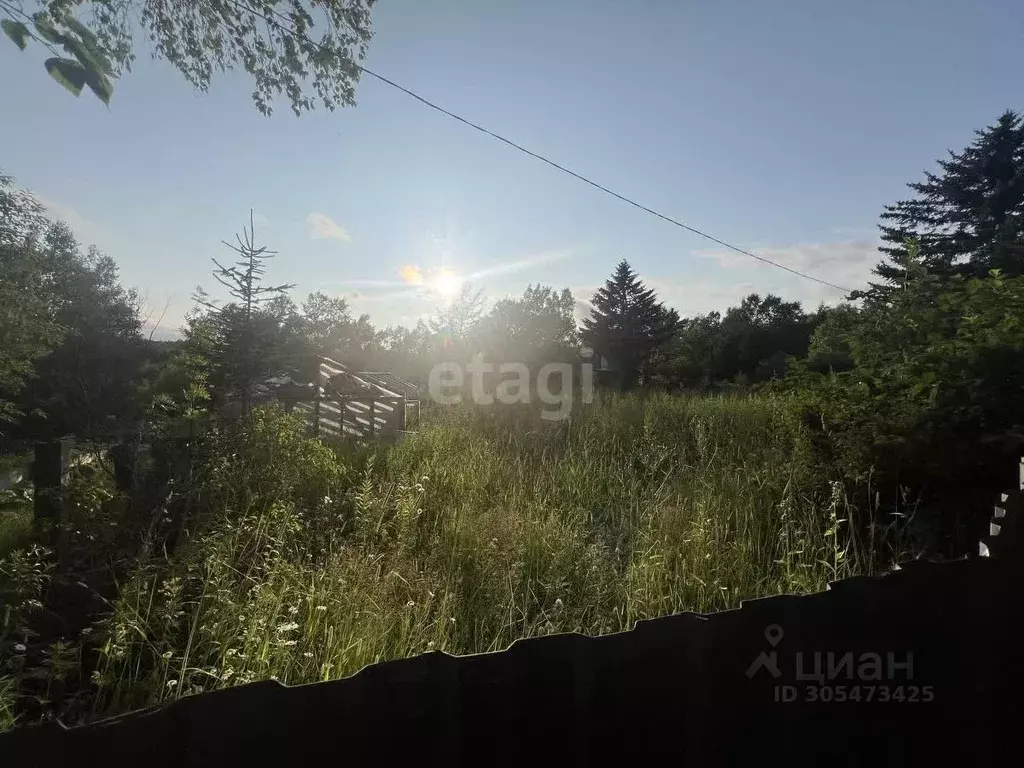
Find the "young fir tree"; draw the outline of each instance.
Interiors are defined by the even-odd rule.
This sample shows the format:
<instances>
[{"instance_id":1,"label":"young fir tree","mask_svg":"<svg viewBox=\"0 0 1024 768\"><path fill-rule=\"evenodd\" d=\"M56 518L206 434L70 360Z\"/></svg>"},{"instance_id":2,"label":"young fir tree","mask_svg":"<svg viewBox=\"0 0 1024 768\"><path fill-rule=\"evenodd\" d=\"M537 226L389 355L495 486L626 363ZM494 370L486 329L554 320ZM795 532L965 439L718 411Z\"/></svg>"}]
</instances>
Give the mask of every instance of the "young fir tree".
<instances>
[{"instance_id":1,"label":"young fir tree","mask_svg":"<svg viewBox=\"0 0 1024 768\"><path fill-rule=\"evenodd\" d=\"M984 277L994 268L1009 276L1024 275L1024 125L1019 114L1007 110L995 125L976 132L978 138L962 152L950 152L948 159L939 161L940 173L926 172L924 181L908 185L918 195L885 207L880 228L885 245L881 249L887 256L876 268L876 273L887 282L874 286L872 293L882 295L905 282L906 243L910 238L919 244L921 262L931 274L959 274Z\"/></svg>"},{"instance_id":2,"label":"young fir tree","mask_svg":"<svg viewBox=\"0 0 1024 768\"><path fill-rule=\"evenodd\" d=\"M233 265L226 266L211 258L216 267L212 274L219 283L227 288L233 301L223 306L215 304L201 288L194 298L208 313L210 343L208 352L214 373L213 380L238 395L243 415L251 408L253 390L257 382L274 373L281 354L281 317L274 307L294 285L290 284L266 286L262 283L266 262L277 253L255 243L254 226L252 213L249 228L243 228L243 235L236 235L236 244L223 242L240 257Z\"/></svg>"},{"instance_id":3,"label":"young fir tree","mask_svg":"<svg viewBox=\"0 0 1024 768\"><path fill-rule=\"evenodd\" d=\"M583 328L581 334L583 341L608 361L615 373L619 387L624 390L632 389L643 377L649 364L657 351L672 335L678 322L678 316L658 301L653 290L646 287L633 271L627 261L622 260L613 275L594 295L592 316L582 321Z\"/></svg>"}]
</instances>

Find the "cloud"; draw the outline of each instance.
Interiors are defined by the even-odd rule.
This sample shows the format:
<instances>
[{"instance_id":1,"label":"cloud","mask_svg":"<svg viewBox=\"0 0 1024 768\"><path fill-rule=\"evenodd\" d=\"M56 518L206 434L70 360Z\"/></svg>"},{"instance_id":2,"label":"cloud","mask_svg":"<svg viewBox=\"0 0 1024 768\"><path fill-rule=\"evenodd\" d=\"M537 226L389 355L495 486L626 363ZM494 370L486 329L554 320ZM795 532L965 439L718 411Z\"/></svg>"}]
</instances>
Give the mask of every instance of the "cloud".
<instances>
[{"instance_id":1,"label":"cloud","mask_svg":"<svg viewBox=\"0 0 1024 768\"><path fill-rule=\"evenodd\" d=\"M180 328L172 325L158 324L154 320L150 320L143 323L141 331L143 335L156 341L173 341L181 339L183 336Z\"/></svg>"},{"instance_id":2,"label":"cloud","mask_svg":"<svg viewBox=\"0 0 1024 768\"><path fill-rule=\"evenodd\" d=\"M749 280L762 294L770 291L789 299L797 299L807 303L825 301L831 303L843 299L847 290L863 289L872 277L872 270L879 260L878 241L864 240L775 245L750 248L751 252L775 263L806 274L840 287L839 289L818 283L741 254L726 250L708 250L695 252L699 257L713 260L726 270L741 269L750 276Z\"/></svg>"},{"instance_id":3,"label":"cloud","mask_svg":"<svg viewBox=\"0 0 1024 768\"><path fill-rule=\"evenodd\" d=\"M424 281L424 277L422 272L418 266L409 264L411 265L404 265L398 269L398 273L404 283L414 285L421 285Z\"/></svg>"},{"instance_id":4,"label":"cloud","mask_svg":"<svg viewBox=\"0 0 1024 768\"><path fill-rule=\"evenodd\" d=\"M313 239L331 239L343 242L350 242L351 238L348 232L341 226L325 214L317 212L313 212L308 215L306 220L310 227L310 237Z\"/></svg>"},{"instance_id":5,"label":"cloud","mask_svg":"<svg viewBox=\"0 0 1024 768\"><path fill-rule=\"evenodd\" d=\"M574 316L578 324L585 318L590 317L593 307L593 306L589 301L581 300L577 298L574 301Z\"/></svg>"},{"instance_id":6,"label":"cloud","mask_svg":"<svg viewBox=\"0 0 1024 768\"><path fill-rule=\"evenodd\" d=\"M560 249L550 249L516 259L507 259L498 265L475 272L468 278L472 280L502 275L531 269L575 256L578 252L571 248L562 248Z\"/></svg>"},{"instance_id":7,"label":"cloud","mask_svg":"<svg viewBox=\"0 0 1024 768\"><path fill-rule=\"evenodd\" d=\"M652 278L643 280L647 286L654 289L658 297L667 307L677 310L682 317L690 317L715 311L723 311L729 307L738 305L743 297L755 292L765 293L770 292L750 281L732 282L718 281L704 278L687 281L668 278ZM782 295L786 299L798 299L787 292L771 291Z\"/></svg>"},{"instance_id":8,"label":"cloud","mask_svg":"<svg viewBox=\"0 0 1024 768\"><path fill-rule=\"evenodd\" d=\"M33 197L44 207L50 218L62 221L69 226L79 240L94 240L100 232L100 228L96 224L89 220L75 208L52 199L33 193Z\"/></svg>"}]
</instances>

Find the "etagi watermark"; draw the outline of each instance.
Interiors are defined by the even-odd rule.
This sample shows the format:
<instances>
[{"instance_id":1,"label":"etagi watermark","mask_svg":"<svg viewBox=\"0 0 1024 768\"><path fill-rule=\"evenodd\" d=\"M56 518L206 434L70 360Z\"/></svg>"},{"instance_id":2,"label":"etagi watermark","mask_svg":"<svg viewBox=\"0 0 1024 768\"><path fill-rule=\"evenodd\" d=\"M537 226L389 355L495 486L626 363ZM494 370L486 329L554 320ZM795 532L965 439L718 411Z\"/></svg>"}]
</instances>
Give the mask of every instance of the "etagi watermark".
<instances>
[{"instance_id":1,"label":"etagi watermark","mask_svg":"<svg viewBox=\"0 0 1024 768\"><path fill-rule=\"evenodd\" d=\"M791 667L782 660L777 649L785 634L781 626L774 624L765 628L765 637L772 650L763 652L751 663L745 673L749 679L765 671L777 681L784 676L802 683L798 685L776 683L773 688L773 701L780 703L799 701L814 703L872 702L887 703L926 703L935 699L933 685L919 685L914 682L914 661L912 652L907 651L901 660L892 650L885 653L867 652L856 655L852 652L840 653L815 651L809 654L797 650L794 656L795 666ZM795 669L795 678L789 675L789 669Z\"/></svg>"},{"instance_id":2,"label":"etagi watermark","mask_svg":"<svg viewBox=\"0 0 1024 768\"><path fill-rule=\"evenodd\" d=\"M431 399L440 404L451 405L460 403L464 399L466 379L470 381L470 400L477 405L488 406L496 402L507 405L531 403L535 396L544 405L556 407L542 409L540 415L543 420L554 421L566 419L570 415L577 386L575 378L578 372L578 389L582 403L593 403L594 378L593 364L587 361L577 365L562 362L545 364L538 370L534 381L528 366L519 362L493 363L477 358L464 366L449 362L435 365L430 372L428 390Z\"/></svg>"}]
</instances>

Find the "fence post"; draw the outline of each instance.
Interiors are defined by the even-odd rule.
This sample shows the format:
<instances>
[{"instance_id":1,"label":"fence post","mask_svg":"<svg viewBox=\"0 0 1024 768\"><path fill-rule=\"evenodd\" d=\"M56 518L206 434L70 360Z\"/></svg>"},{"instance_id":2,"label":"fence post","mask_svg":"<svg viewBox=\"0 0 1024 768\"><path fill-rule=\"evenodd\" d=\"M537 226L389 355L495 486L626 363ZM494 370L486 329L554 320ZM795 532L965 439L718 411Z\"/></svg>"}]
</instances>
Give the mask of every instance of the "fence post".
<instances>
[{"instance_id":1,"label":"fence post","mask_svg":"<svg viewBox=\"0 0 1024 768\"><path fill-rule=\"evenodd\" d=\"M134 489L138 455L136 445L130 441L123 441L112 446L110 452L113 465L115 480L115 485L118 491L129 492Z\"/></svg>"},{"instance_id":2,"label":"fence post","mask_svg":"<svg viewBox=\"0 0 1024 768\"><path fill-rule=\"evenodd\" d=\"M320 421L321 399L321 387L317 383L314 401L313 435L315 437L319 437L320 433Z\"/></svg>"},{"instance_id":3,"label":"fence post","mask_svg":"<svg viewBox=\"0 0 1024 768\"><path fill-rule=\"evenodd\" d=\"M61 488L70 453L70 440L62 440L40 441L35 444L35 454L32 471L34 491L34 520L37 526L47 521L59 521L61 514Z\"/></svg>"},{"instance_id":4,"label":"fence post","mask_svg":"<svg viewBox=\"0 0 1024 768\"><path fill-rule=\"evenodd\" d=\"M1024 458L1020 458L1018 489L1005 493L1001 493L989 522L987 534L979 542L979 555L983 557L996 556L1013 562L1019 565L1024 554Z\"/></svg>"}]
</instances>

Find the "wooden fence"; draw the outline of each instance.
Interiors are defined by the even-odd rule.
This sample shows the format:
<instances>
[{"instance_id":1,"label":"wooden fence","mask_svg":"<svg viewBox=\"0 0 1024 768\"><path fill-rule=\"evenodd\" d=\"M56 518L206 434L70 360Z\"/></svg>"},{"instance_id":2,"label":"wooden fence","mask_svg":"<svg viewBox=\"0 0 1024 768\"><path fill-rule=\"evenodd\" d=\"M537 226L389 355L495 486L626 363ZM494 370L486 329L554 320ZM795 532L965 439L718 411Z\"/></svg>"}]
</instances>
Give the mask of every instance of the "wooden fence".
<instances>
[{"instance_id":1,"label":"wooden fence","mask_svg":"<svg viewBox=\"0 0 1024 768\"><path fill-rule=\"evenodd\" d=\"M736 610L707 615L684 614L642 622L632 631L593 638L569 634L520 641L504 652L462 657L436 653L374 665L345 680L298 687L263 682L179 700L169 705L70 730L55 724L21 728L0 737L0 754L9 765L199 766L306 765L318 764L447 766L641 764L688 765L907 765L994 765L1020 759L1017 735L1024 687L1024 576L1020 532L1020 489L1000 499L999 530L987 535L987 556L942 563L915 561L879 578L859 577L836 582L825 593L751 600Z\"/></svg>"}]
</instances>

